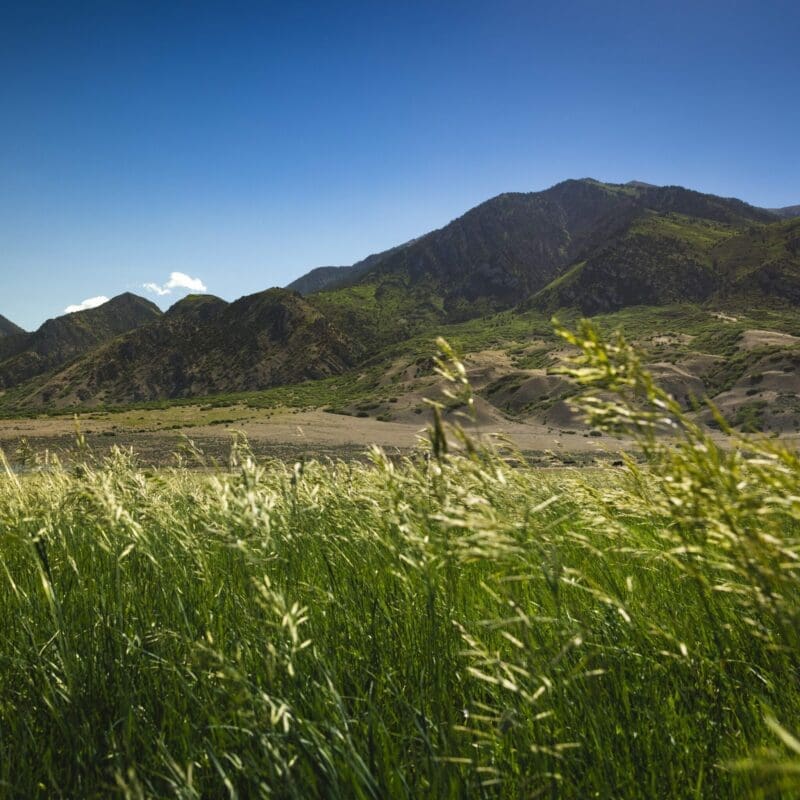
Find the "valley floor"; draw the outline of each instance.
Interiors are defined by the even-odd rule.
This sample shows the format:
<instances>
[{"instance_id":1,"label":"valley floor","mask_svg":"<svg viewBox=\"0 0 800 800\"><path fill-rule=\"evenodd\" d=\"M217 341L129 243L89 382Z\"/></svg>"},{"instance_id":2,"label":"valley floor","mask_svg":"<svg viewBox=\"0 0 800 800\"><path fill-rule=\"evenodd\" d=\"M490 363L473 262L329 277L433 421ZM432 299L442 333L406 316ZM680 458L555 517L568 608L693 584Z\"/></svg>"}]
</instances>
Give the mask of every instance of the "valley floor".
<instances>
[{"instance_id":1,"label":"valley floor","mask_svg":"<svg viewBox=\"0 0 800 800\"><path fill-rule=\"evenodd\" d=\"M75 451L77 429L82 433L93 451L102 452L116 445L133 448L143 462L161 466L172 462L172 454L180 449L186 437L210 457L218 460L227 457L234 432L243 432L256 454L265 456L358 457L374 444L390 452L409 453L415 448L426 427L426 417L421 415L416 422L396 422L332 414L321 411L273 410L269 411L241 408L215 409L216 414L207 415L194 406L162 411L125 412L120 414L96 414L79 418L78 429L74 418L62 417L0 420L0 446L12 460L24 439L34 452L50 451L62 458ZM519 423L496 418L471 427L480 434L505 436L516 447L532 457L557 463L576 455L583 461L606 457L624 449L624 441L605 436L590 436L584 431L554 429L544 425ZM225 421L219 421L220 411L225 412Z\"/></svg>"},{"instance_id":2,"label":"valley floor","mask_svg":"<svg viewBox=\"0 0 800 800\"><path fill-rule=\"evenodd\" d=\"M78 418L58 417L0 420L0 447L12 463L18 462L24 453L55 454L63 461L70 461L77 452L77 433L81 433L90 449L100 456L115 446L132 449L144 465L163 466L175 463L175 452L186 451L187 439L211 462L224 463L229 454L233 437L241 431L258 457L297 458L342 458L346 460L363 458L371 445L378 445L389 453L407 454L413 451L425 433L428 415L420 415L414 422L381 420L333 414L318 410L265 410L242 407L219 408L206 411L194 405L160 410L92 414ZM544 466L604 464L617 459L621 453L631 449L631 444L623 439L596 432L589 433L584 427L556 428L542 424L510 421L497 414L481 420L471 431L486 437L503 437L524 454L529 462ZM780 441L794 446L800 438L797 434L783 434ZM716 438L723 446L727 438L719 433Z\"/></svg>"}]
</instances>

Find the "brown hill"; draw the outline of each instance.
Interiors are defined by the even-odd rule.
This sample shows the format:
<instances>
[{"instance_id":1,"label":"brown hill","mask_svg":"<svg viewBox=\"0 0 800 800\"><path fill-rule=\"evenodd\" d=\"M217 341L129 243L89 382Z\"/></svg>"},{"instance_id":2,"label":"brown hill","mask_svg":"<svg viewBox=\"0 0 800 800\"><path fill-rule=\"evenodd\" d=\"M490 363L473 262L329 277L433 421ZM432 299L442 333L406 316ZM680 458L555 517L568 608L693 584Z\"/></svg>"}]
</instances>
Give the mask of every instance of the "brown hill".
<instances>
[{"instance_id":1,"label":"brown hill","mask_svg":"<svg viewBox=\"0 0 800 800\"><path fill-rule=\"evenodd\" d=\"M98 307L66 315L46 321L36 332L0 338L0 389L12 387L58 368L75 358L122 334L151 322L161 316L161 311L150 301L127 292Z\"/></svg>"},{"instance_id":2,"label":"brown hill","mask_svg":"<svg viewBox=\"0 0 800 800\"><path fill-rule=\"evenodd\" d=\"M132 402L246 391L337 374L354 365L357 352L349 339L297 293L274 288L230 303L210 296L190 296L176 305L157 321L105 345L60 371L24 399L25 404L55 406Z\"/></svg>"}]
</instances>

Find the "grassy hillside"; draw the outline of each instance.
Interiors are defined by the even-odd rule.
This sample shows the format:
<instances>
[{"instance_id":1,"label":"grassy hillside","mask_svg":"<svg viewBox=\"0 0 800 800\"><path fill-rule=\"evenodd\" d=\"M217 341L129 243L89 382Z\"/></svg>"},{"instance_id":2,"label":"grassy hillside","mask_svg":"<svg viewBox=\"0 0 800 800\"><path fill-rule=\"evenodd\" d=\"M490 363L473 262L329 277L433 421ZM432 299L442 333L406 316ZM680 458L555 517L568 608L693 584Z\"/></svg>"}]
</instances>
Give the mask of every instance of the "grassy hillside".
<instances>
[{"instance_id":1,"label":"grassy hillside","mask_svg":"<svg viewBox=\"0 0 800 800\"><path fill-rule=\"evenodd\" d=\"M584 353L578 375L609 400L590 406L605 426L634 421L650 468L588 472L540 472L520 467L451 428L434 426L428 457L393 463L376 451L371 464L257 464L240 443L233 451L229 472L208 474L180 470L147 476L124 454L73 471L52 470L0 483L2 582L0 594L0 785L9 796L227 796L408 798L415 797L791 798L797 794L800 644L800 509L795 498L800 465L795 455L755 440L723 453L653 387L624 343L603 344L585 327L571 345ZM664 446L651 436L654 408L679 422L677 440ZM443 360L457 396L469 399L455 362ZM447 448L460 439L470 454Z\"/></svg>"},{"instance_id":2,"label":"grassy hillside","mask_svg":"<svg viewBox=\"0 0 800 800\"><path fill-rule=\"evenodd\" d=\"M723 273L727 295L752 302L757 298L769 297L783 303L796 305L800 300L800 219L792 219L782 223L751 229L718 245L712 252Z\"/></svg>"},{"instance_id":3,"label":"grassy hillside","mask_svg":"<svg viewBox=\"0 0 800 800\"><path fill-rule=\"evenodd\" d=\"M513 311L447 325L427 324L407 339L391 340L392 326L384 330L390 343L362 356L356 366L329 376L262 389L206 393L200 404L210 407L324 409L359 416L416 423L423 409L422 394L435 389L436 380L430 355L431 343L440 332L464 354L481 398L510 419L548 425L554 430L576 427L564 418L567 400L573 392L562 378L556 385L547 373L561 366L566 352L547 315L533 310L522 313ZM697 304L678 304L667 306L636 306L592 318L606 333L620 328L635 342L662 382L687 402L707 396L722 404L732 420L773 431L794 431L800 424L800 406L792 400L800 386L795 386L800 345L800 323L792 309L746 307L723 311ZM188 391L184 396L120 402L113 397L89 399L79 407L83 410L163 409L173 405L194 406L198 397ZM341 290L351 295L354 320L343 320L336 326L357 335L357 314L363 313L364 324L381 318L373 312L368 286ZM0 394L0 416L30 415L30 399L22 389ZM213 299L191 300L170 312L163 322L179 322L186 312L215 306ZM39 412L71 415L76 407L54 403L38 405ZM562 321L577 321L580 313L570 310L558 312ZM155 347L152 364L160 364ZM236 364L234 352L226 360ZM558 420L551 415L561 409ZM191 350L189 333L184 336Z\"/></svg>"},{"instance_id":4,"label":"grassy hillside","mask_svg":"<svg viewBox=\"0 0 800 800\"><path fill-rule=\"evenodd\" d=\"M759 305L783 305L796 302L800 297L800 226L796 221L742 227L679 214L649 212L630 226L625 233L582 261L575 264L531 299L532 306L552 310L573 305L588 314L612 311L632 305L661 305L679 302L703 302L732 303L757 296Z\"/></svg>"}]
</instances>

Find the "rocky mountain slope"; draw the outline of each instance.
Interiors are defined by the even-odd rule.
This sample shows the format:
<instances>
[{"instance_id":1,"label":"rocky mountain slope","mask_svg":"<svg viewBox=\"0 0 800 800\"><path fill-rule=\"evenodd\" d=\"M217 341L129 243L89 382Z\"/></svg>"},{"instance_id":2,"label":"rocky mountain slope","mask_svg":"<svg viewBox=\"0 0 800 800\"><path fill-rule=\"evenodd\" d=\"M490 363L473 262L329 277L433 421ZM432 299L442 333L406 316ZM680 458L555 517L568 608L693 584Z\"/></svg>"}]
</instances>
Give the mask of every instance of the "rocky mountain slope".
<instances>
[{"instance_id":1,"label":"rocky mountain slope","mask_svg":"<svg viewBox=\"0 0 800 800\"><path fill-rule=\"evenodd\" d=\"M800 217L800 205L795 205L774 209L769 209L770 212L783 219L790 219Z\"/></svg>"},{"instance_id":2,"label":"rocky mountain slope","mask_svg":"<svg viewBox=\"0 0 800 800\"><path fill-rule=\"evenodd\" d=\"M370 267L327 276L327 287L308 298L329 317L376 351L399 337L410 336L431 326L470 319L512 308L536 308L548 313L563 307L575 307L588 314L611 311L631 305L661 305L678 302L704 302L732 294L731 271L738 253L754 250L761 240L783 237L779 216L736 199L722 198L677 187L657 187L640 183L613 185L586 179L561 183L543 192L500 195L478 206L445 227L387 253L376 256ZM782 269L790 271L796 259L789 236ZM785 296L777 281L769 302L785 302Z\"/></svg>"},{"instance_id":3,"label":"rocky mountain slope","mask_svg":"<svg viewBox=\"0 0 800 800\"><path fill-rule=\"evenodd\" d=\"M610 311L633 305L662 305L678 302L746 302L756 298L767 305L793 303L800 297L800 223L797 219L763 225L734 226L676 213L661 214L651 213L638 219L623 234L577 263L531 298L529 305L550 311L573 306L588 314Z\"/></svg>"},{"instance_id":4,"label":"rocky mountain slope","mask_svg":"<svg viewBox=\"0 0 800 800\"><path fill-rule=\"evenodd\" d=\"M0 337L11 336L25 333L24 330L0 314Z\"/></svg>"},{"instance_id":5,"label":"rocky mountain slope","mask_svg":"<svg viewBox=\"0 0 800 800\"><path fill-rule=\"evenodd\" d=\"M76 357L88 352L111 339L148 323L159 317L161 312L156 305L146 299L127 293L119 296L99 307L66 315L46 321L37 331L0 338L0 389L10 388L60 367Z\"/></svg>"},{"instance_id":6,"label":"rocky mountain slope","mask_svg":"<svg viewBox=\"0 0 800 800\"><path fill-rule=\"evenodd\" d=\"M350 266L324 266L313 269L286 286L286 288L297 292L304 296L321 291L328 288L354 282L376 264L385 258L411 244L407 243L370 256Z\"/></svg>"},{"instance_id":7,"label":"rocky mountain slope","mask_svg":"<svg viewBox=\"0 0 800 800\"><path fill-rule=\"evenodd\" d=\"M239 392L339 374L356 363L357 350L344 334L328 322L323 315L294 292L275 288L231 303L209 296L190 296L175 305L162 317L85 355L34 388L23 400L28 406L64 406L83 403L119 402L121 398L132 402Z\"/></svg>"}]
</instances>

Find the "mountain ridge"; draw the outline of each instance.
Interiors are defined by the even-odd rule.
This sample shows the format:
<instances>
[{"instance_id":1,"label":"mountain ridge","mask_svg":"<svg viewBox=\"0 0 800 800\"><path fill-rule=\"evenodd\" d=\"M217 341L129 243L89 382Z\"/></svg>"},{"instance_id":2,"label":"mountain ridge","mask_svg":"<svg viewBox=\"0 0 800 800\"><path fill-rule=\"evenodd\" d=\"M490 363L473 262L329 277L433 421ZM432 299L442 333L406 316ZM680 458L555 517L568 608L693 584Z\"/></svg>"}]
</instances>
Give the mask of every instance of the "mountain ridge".
<instances>
[{"instance_id":1,"label":"mountain ridge","mask_svg":"<svg viewBox=\"0 0 800 800\"><path fill-rule=\"evenodd\" d=\"M405 243L371 255L352 265L346 266L325 266L314 268L290 283L285 288L298 292L304 296L324 289L344 281L351 281L357 278L382 259L401 249L417 240L412 240Z\"/></svg>"},{"instance_id":2,"label":"mountain ridge","mask_svg":"<svg viewBox=\"0 0 800 800\"><path fill-rule=\"evenodd\" d=\"M598 313L637 303L706 302L725 287L710 249L720 240L752 227L755 231L781 221L776 215L735 198L722 198L675 186L659 187L641 183L607 184L591 179L564 181L542 192L500 194L473 208L455 220L378 259L369 269L310 295L308 299L347 330L358 330L361 338L376 351L400 336L409 336L426 326L462 321L510 309L535 307L551 312L564 304L589 313Z\"/></svg>"},{"instance_id":3,"label":"mountain ridge","mask_svg":"<svg viewBox=\"0 0 800 800\"><path fill-rule=\"evenodd\" d=\"M379 363L398 343L437 333L443 327L500 315L551 314L567 308L588 315L611 313L628 307L691 304L742 304L754 297L765 307L800 303L800 222L731 198L723 198L676 186L659 187L639 181L611 185L590 178L562 181L541 192L508 192L490 198L438 229L344 268L317 268L283 289L270 289L229 303L211 295L189 295L162 314L153 303L128 293L97 309L47 321L36 333L0 338L0 389L14 389L4 406L44 408L143 402L245 392L332 376Z\"/></svg>"},{"instance_id":4,"label":"mountain ridge","mask_svg":"<svg viewBox=\"0 0 800 800\"><path fill-rule=\"evenodd\" d=\"M377 259L371 268L327 286L325 292L373 281L377 294L419 290L420 299L439 297L443 320L455 321L509 308L546 287L586 253L622 233L638 217L653 209L662 213L685 212L723 224L766 223L777 219L774 215L735 199L720 198L677 187L653 187L647 184L606 184L590 179L564 181L542 192L499 194L465 213L452 222Z\"/></svg>"},{"instance_id":5,"label":"mountain ridge","mask_svg":"<svg viewBox=\"0 0 800 800\"><path fill-rule=\"evenodd\" d=\"M123 293L100 306L60 316L46 321L36 331L0 339L0 389L14 386L57 368L109 339L125 333L158 317L162 313L154 303L131 293Z\"/></svg>"},{"instance_id":6,"label":"mountain ridge","mask_svg":"<svg viewBox=\"0 0 800 800\"><path fill-rule=\"evenodd\" d=\"M790 219L800 217L800 204L796 205L788 206L782 208L768 209L767 210L779 217L783 219Z\"/></svg>"},{"instance_id":7,"label":"mountain ridge","mask_svg":"<svg viewBox=\"0 0 800 800\"><path fill-rule=\"evenodd\" d=\"M14 323L0 314L0 337L13 336L25 333L24 329Z\"/></svg>"},{"instance_id":8,"label":"mountain ridge","mask_svg":"<svg viewBox=\"0 0 800 800\"><path fill-rule=\"evenodd\" d=\"M297 293L276 288L244 297L231 303L209 296L193 296L180 301L159 318L84 355L31 391L25 402L32 406L77 404L85 402L114 402L120 395L136 402L243 391L337 374L354 365L355 346Z\"/></svg>"}]
</instances>

